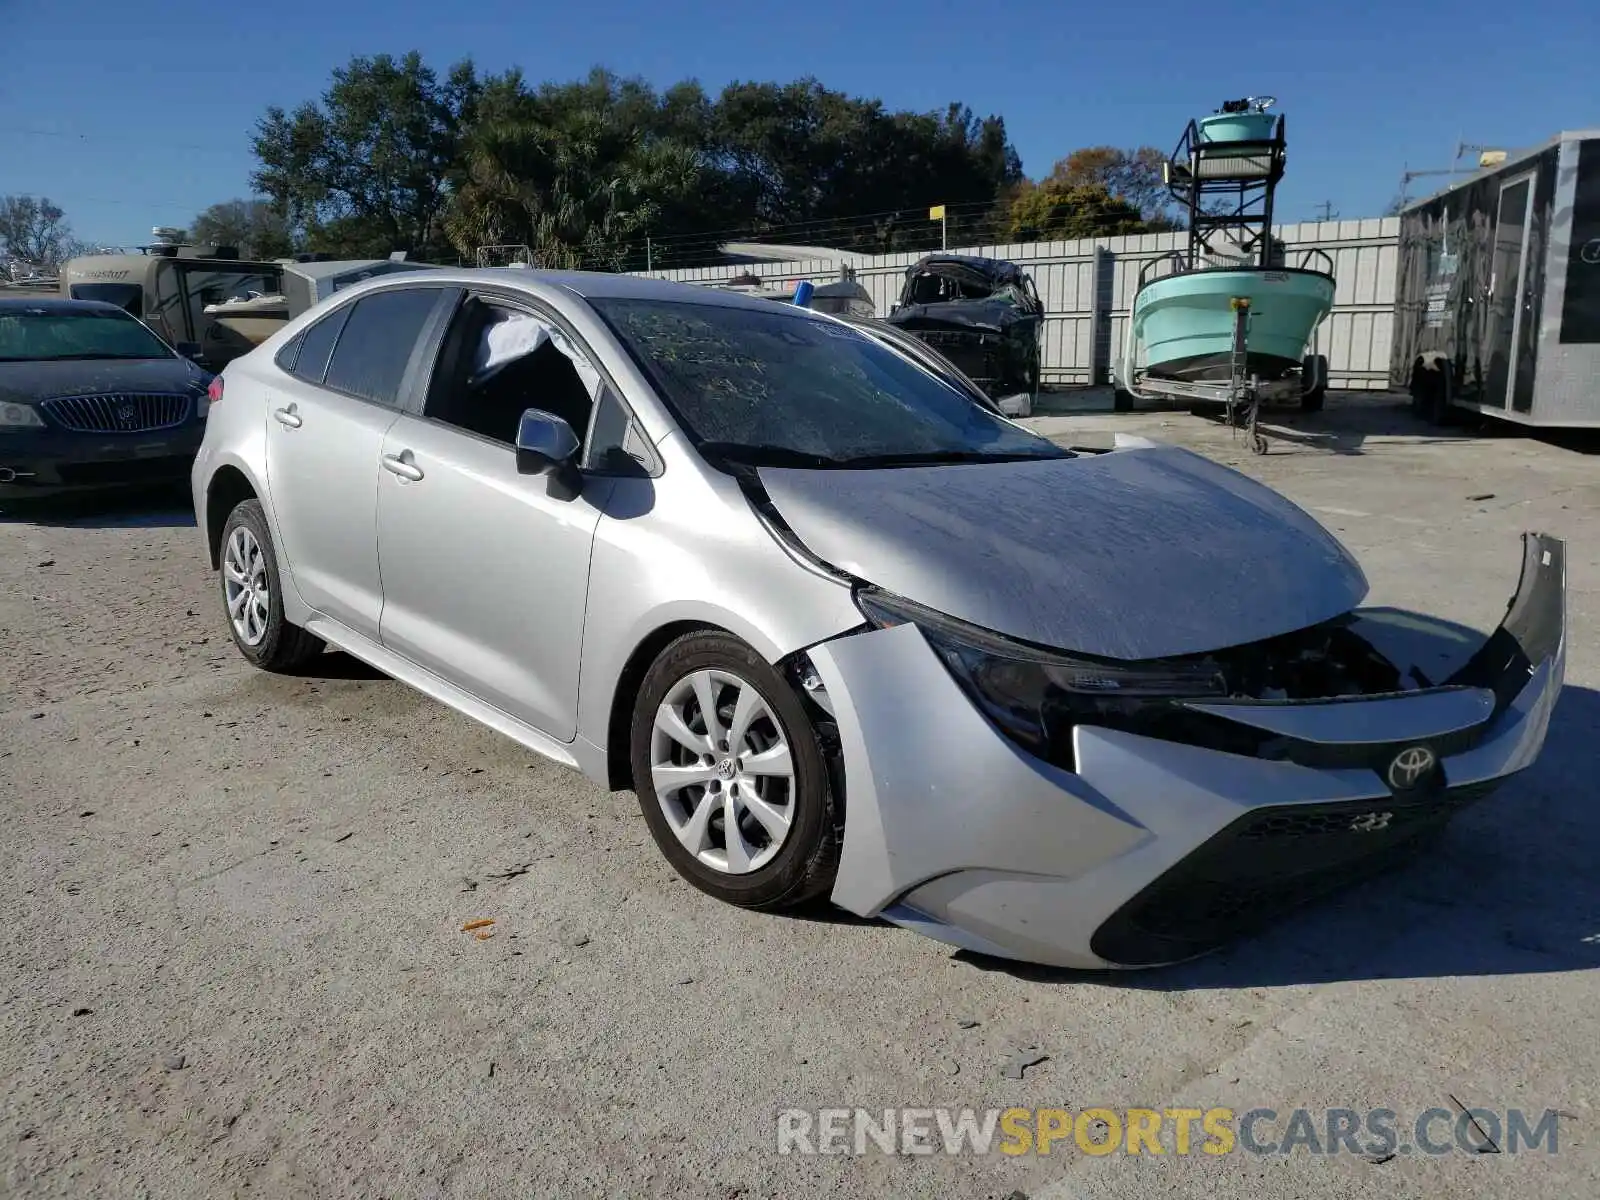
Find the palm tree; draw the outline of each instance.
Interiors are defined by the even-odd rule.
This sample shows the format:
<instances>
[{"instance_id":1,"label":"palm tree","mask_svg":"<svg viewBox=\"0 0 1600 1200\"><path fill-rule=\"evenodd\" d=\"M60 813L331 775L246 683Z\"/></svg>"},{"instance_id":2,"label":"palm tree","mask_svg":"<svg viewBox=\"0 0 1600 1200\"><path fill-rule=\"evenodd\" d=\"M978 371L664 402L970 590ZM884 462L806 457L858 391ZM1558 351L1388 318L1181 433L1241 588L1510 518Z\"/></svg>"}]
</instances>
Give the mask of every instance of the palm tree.
<instances>
[{"instance_id":1,"label":"palm tree","mask_svg":"<svg viewBox=\"0 0 1600 1200\"><path fill-rule=\"evenodd\" d=\"M691 192L699 172L698 155L672 143L646 144L636 131L617 129L599 112L578 112L556 126L527 113L491 119L469 133L464 173L453 193L445 218L446 232L459 252L470 257L479 245L524 243L532 248L538 266L620 270L630 241L642 236L659 214L662 196Z\"/></svg>"}]
</instances>

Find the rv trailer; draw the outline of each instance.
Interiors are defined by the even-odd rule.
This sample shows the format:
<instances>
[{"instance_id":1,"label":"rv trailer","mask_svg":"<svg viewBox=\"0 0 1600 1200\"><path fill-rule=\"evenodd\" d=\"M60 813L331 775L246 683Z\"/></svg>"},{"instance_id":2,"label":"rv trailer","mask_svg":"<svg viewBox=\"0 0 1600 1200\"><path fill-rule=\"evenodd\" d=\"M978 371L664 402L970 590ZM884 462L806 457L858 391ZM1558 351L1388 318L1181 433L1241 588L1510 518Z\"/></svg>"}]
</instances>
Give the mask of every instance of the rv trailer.
<instances>
[{"instance_id":1,"label":"rv trailer","mask_svg":"<svg viewBox=\"0 0 1600 1200\"><path fill-rule=\"evenodd\" d=\"M1600 426L1600 129L1562 133L1537 147L1515 153L1402 210L1390 384L1411 393L1413 409L1434 423L1444 423L1453 406L1527 425L1561 427Z\"/></svg>"}]
</instances>

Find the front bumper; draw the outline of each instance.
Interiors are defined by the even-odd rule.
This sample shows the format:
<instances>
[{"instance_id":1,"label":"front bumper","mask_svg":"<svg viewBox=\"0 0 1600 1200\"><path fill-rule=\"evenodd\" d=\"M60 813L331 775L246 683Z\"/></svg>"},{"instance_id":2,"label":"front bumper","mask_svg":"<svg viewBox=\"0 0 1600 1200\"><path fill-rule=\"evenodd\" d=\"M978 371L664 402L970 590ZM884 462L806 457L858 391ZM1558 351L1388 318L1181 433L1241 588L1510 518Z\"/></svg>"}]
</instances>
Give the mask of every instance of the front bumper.
<instances>
[{"instance_id":1,"label":"front bumper","mask_svg":"<svg viewBox=\"0 0 1600 1200\"><path fill-rule=\"evenodd\" d=\"M1458 812L1534 761L1543 743L1565 666L1565 548L1554 538L1527 536L1522 580L1505 621L1445 686L1398 697L1294 703L1211 704L1212 714L1278 734L1276 758L1256 758L1083 725L1075 730L1076 772L1037 760L1003 736L974 708L916 627L908 624L836 639L809 651L838 721L846 784L846 827L834 901L857 915L882 917L949 943L996 956L1074 968L1148 966L1196 956L1269 922L1283 911L1396 862ZM1427 748L1438 765L1410 786L1390 770L1402 751Z\"/></svg>"},{"instance_id":2,"label":"front bumper","mask_svg":"<svg viewBox=\"0 0 1600 1200\"><path fill-rule=\"evenodd\" d=\"M47 496L78 491L181 480L186 478L204 435L205 419L192 417L183 424L166 429L128 434L80 433L52 429L0 431L0 498L15 499Z\"/></svg>"}]
</instances>

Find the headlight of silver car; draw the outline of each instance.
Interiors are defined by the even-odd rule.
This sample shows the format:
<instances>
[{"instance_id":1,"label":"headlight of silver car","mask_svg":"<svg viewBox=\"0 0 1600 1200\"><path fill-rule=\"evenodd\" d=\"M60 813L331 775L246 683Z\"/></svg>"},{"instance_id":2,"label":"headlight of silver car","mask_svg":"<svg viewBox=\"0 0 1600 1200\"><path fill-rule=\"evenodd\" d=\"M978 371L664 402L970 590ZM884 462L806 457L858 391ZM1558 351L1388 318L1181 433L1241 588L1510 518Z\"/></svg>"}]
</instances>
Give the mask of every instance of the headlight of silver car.
<instances>
[{"instance_id":1,"label":"headlight of silver car","mask_svg":"<svg viewBox=\"0 0 1600 1200\"><path fill-rule=\"evenodd\" d=\"M856 593L857 605L872 625L881 629L907 623L916 625L972 700L993 723L1029 751L1061 766L1072 767L1071 730L1078 724L1108 726L1159 737L1166 722L1188 720L1178 700L1228 695L1226 680L1216 664L1207 660L1124 662L1093 659L1038 647L980 628L877 589L863 588Z\"/></svg>"},{"instance_id":2,"label":"headlight of silver car","mask_svg":"<svg viewBox=\"0 0 1600 1200\"><path fill-rule=\"evenodd\" d=\"M45 425L37 411L32 406L8 402L0 403L0 431L24 428L41 428Z\"/></svg>"}]
</instances>

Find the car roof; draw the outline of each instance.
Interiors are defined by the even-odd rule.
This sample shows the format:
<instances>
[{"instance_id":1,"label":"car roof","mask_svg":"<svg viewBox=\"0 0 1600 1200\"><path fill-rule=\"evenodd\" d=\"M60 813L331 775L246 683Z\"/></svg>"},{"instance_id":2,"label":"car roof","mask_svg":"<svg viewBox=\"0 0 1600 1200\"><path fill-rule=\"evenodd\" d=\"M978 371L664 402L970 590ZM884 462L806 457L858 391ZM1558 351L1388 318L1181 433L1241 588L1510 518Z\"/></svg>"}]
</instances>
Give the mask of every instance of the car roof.
<instances>
[{"instance_id":1,"label":"car roof","mask_svg":"<svg viewBox=\"0 0 1600 1200\"><path fill-rule=\"evenodd\" d=\"M0 297L0 312L19 310L41 310L47 312L104 312L128 315L124 309L115 304L106 302L55 297Z\"/></svg>"},{"instance_id":2,"label":"car roof","mask_svg":"<svg viewBox=\"0 0 1600 1200\"><path fill-rule=\"evenodd\" d=\"M382 284L457 283L465 285L489 283L527 287L531 285L559 288L586 300L637 299L743 308L769 312L776 308L791 307L797 316L815 315L804 309L703 284L678 282L648 277L600 272L564 271L518 268L443 268L418 274L400 273L379 276L362 284L363 291Z\"/></svg>"}]
</instances>

